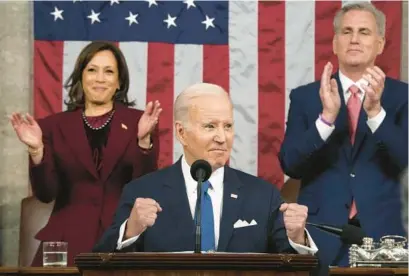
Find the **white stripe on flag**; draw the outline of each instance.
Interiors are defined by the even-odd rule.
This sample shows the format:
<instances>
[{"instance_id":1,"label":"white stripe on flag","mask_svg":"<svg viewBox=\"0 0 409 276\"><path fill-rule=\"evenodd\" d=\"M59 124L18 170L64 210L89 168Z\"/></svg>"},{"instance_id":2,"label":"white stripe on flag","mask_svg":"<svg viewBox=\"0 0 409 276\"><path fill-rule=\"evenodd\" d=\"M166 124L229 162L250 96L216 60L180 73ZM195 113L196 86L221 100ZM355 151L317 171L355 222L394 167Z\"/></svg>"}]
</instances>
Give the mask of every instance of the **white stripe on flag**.
<instances>
[{"instance_id":1,"label":"white stripe on flag","mask_svg":"<svg viewBox=\"0 0 409 276\"><path fill-rule=\"evenodd\" d=\"M135 101L135 108L141 110L145 110L146 105L147 91L147 74L148 44L145 42L121 42L119 46L125 57L128 67L130 79L130 84L128 94L128 99L131 101Z\"/></svg>"},{"instance_id":2,"label":"white stripe on flag","mask_svg":"<svg viewBox=\"0 0 409 276\"><path fill-rule=\"evenodd\" d=\"M285 40L285 58L286 62L285 71L286 99L285 120L286 122L289 109L289 95L292 89L297 87L314 81L315 67L314 69L315 55L315 1L286 1L286 5Z\"/></svg>"},{"instance_id":3,"label":"white stripe on flag","mask_svg":"<svg viewBox=\"0 0 409 276\"><path fill-rule=\"evenodd\" d=\"M203 78L203 45L186 45L176 44L175 47L174 74L174 99L186 88L191 85L197 83L202 82ZM177 139L175 134L173 124L172 127L175 139L174 138L173 155L173 161L176 162L183 153L183 149L181 145Z\"/></svg>"},{"instance_id":4,"label":"white stripe on flag","mask_svg":"<svg viewBox=\"0 0 409 276\"><path fill-rule=\"evenodd\" d=\"M344 5L348 4L362 2L372 2L369 0L343 0L342 2L342 6L346 6Z\"/></svg>"},{"instance_id":5,"label":"white stripe on flag","mask_svg":"<svg viewBox=\"0 0 409 276\"><path fill-rule=\"evenodd\" d=\"M314 69L315 55L315 1L286 1L285 28L285 85L286 89L285 108L285 122L287 122L290 101L289 97L291 90L301 85L309 83L314 81L315 67ZM284 175L284 182L287 182L288 176Z\"/></svg>"},{"instance_id":6,"label":"white stripe on flag","mask_svg":"<svg viewBox=\"0 0 409 276\"><path fill-rule=\"evenodd\" d=\"M66 41L65 43L64 41L63 58L63 69L62 67L63 72L62 77L63 77L62 81L63 85L64 85L67 80L74 69L76 60L82 50L86 45L90 43L89 41ZM68 91L66 91L63 86L63 88L62 89L62 110L64 111L66 110L66 106L63 101L68 101Z\"/></svg>"},{"instance_id":7,"label":"white stripe on flag","mask_svg":"<svg viewBox=\"0 0 409 276\"><path fill-rule=\"evenodd\" d=\"M234 115L235 135L230 162L230 166L251 174L256 175L258 171L257 162L258 158L257 154L258 142L258 2L250 1L229 1L229 32L230 94L234 107Z\"/></svg>"}]
</instances>

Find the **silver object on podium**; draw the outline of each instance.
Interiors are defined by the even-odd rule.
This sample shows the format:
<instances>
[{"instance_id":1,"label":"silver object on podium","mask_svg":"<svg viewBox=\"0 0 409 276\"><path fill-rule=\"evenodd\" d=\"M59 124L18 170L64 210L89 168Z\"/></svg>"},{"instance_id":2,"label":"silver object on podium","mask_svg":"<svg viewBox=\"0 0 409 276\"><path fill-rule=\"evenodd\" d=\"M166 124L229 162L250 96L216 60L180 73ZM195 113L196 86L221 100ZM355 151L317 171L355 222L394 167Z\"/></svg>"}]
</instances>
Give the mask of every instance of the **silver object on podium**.
<instances>
[{"instance_id":1,"label":"silver object on podium","mask_svg":"<svg viewBox=\"0 0 409 276\"><path fill-rule=\"evenodd\" d=\"M354 244L349 248L349 263L351 267L408 267L408 259L409 251L406 244L408 239L406 237L394 235L388 235L381 238L380 242L376 242L371 238L365 237L361 246Z\"/></svg>"}]
</instances>

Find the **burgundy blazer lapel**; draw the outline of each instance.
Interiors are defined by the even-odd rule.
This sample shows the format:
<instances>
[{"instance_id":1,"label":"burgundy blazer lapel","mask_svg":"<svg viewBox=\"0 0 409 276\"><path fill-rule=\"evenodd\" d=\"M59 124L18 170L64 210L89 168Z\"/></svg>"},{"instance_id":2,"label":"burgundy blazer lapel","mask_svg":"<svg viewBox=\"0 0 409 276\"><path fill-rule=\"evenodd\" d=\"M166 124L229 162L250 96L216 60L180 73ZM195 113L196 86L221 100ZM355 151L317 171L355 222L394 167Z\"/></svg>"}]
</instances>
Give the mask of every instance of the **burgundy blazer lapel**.
<instances>
[{"instance_id":1,"label":"burgundy blazer lapel","mask_svg":"<svg viewBox=\"0 0 409 276\"><path fill-rule=\"evenodd\" d=\"M101 175L101 180L104 181L107 179L115 166L124 153L128 145L133 138L135 138L135 144L136 142L137 131L136 127L138 118L131 116L127 111L128 107L121 104L116 104L115 109L115 113L111 122L110 130L107 145L104 151L103 156L103 163Z\"/></svg>"},{"instance_id":2,"label":"burgundy blazer lapel","mask_svg":"<svg viewBox=\"0 0 409 276\"><path fill-rule=\"evenodd\" d=\"M82 110L78 108L78 110L70 112L66 112L59 127L64 137L67 144L72 150L77 159L82 162L84 166L94 177L98 178L98 174L94 163L92 159L92 155L91 148L88 141L85 131L84 125L81 114Z\"/></svg>"}]
</instances>

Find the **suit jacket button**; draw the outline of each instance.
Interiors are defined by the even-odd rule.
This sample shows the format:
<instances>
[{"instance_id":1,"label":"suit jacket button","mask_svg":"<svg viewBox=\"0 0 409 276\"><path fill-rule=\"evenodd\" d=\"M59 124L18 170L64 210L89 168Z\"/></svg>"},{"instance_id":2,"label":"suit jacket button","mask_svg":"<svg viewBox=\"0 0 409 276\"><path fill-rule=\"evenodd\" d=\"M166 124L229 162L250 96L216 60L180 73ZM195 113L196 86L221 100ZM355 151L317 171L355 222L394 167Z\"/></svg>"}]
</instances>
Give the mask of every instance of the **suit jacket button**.
<instances>
[{"instance_id":1,"label":"suit jacket button","mask_svg":"<svg viewBox=\"0 0 409 276\"><path fill-rule=\"evenodd\" d=\"M355 176L355 174L354 173L350 173L350 175L353 179Z\"/></svg>"}]
</instances>

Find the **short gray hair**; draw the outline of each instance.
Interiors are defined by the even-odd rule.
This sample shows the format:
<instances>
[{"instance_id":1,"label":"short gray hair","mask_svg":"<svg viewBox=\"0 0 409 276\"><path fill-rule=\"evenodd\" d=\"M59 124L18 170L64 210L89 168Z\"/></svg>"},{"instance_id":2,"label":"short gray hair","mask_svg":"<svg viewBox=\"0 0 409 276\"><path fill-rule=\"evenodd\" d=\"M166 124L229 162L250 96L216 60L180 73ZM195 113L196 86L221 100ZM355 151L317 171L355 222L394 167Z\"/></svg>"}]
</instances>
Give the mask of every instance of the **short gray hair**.
<instances>
[{"instance_id":1,"label":"short gray hair","mask_svg":"<svg viewBox=\"0 0 409 276\"><path fill-rule=\"evenodd\" d=\"M187 126L188 118L188 113L191 100L200 96L209 95L219 95L217 96L224 95L228 97L227 92L220 86L214 84L208 83L198 83L188 87L179 94L176 99L174 105L174 121L180 121L185 126Z\"/></svg>"},{"instance_id":2,"label":"short gray hair","mask_svg":"<svg viewBox=\"0 0 409 276\"><path fill-rule=\"evenodd\" d=\"M334 31L336 34L340 31L340 27L343 16L348 12L354 10L358 10L365 11L369 12L373 14L375 18L378 31L378 34L382 36L383 37L385 37L385 32L386 18L384 13L376 8L374 5L368 2L356 2L358 3L353 3L345 5L336 13L333 23Z\"/></svg>"}]
</instances>

